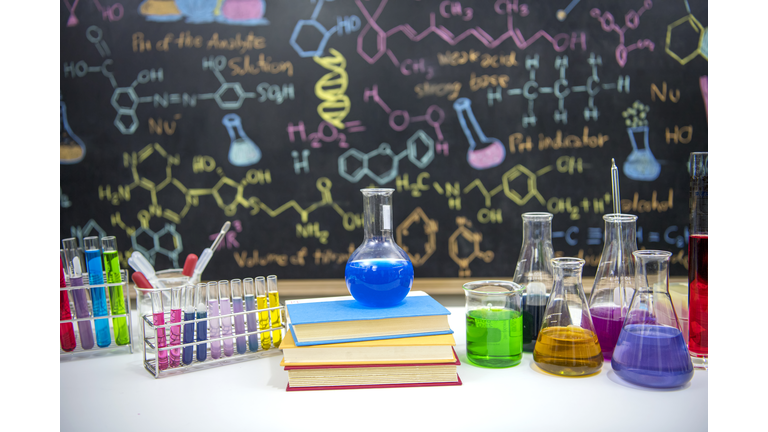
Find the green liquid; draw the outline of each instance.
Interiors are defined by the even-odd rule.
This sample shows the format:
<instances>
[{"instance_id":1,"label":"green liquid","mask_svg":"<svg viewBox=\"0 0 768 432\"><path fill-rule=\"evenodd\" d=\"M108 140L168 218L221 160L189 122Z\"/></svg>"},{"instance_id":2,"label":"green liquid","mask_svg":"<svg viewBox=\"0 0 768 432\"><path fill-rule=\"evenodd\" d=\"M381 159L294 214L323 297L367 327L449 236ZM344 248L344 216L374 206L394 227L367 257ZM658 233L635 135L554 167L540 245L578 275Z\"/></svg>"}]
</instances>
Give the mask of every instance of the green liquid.
<instances>
[{"instance_id":1,"label":"green liquid","mask_svg":"<svg viewBox=\"0 0 768 432\"><path fill-rule=\"evenodd\" d=\"M118 253L115 251L103 252L104 267L107 277L107 283L121 283L120 268ZM110 303L112 315L122 315L126 314L126 310L122 286L113 286L109 288ZM125 345L130 343L126 317L113 318L113 329L117 345Z\"/></svg>"},{"instance_id":2,"label":"green liquid","mask_svg":"<svg viewBox=\"0 0 768 432\"><path fill-rule=\"evenodd\" d=\"M469 312L466 317L467 343L467 352L469 361L477 365L494 368L510 367L519 364L522 358L522 317L521 312L501 309L477 309Z\"/></svg>"}]
</instances>

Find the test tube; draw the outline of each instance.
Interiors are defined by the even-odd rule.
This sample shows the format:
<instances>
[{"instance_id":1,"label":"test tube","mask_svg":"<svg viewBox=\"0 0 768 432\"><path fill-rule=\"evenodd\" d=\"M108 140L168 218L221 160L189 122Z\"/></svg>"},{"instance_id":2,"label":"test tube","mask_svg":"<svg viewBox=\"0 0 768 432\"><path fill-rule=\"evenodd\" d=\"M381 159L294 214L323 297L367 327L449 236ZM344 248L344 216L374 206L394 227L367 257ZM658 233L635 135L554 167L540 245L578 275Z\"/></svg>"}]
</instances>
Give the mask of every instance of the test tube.
<instances>
[{"instance_id":1,"label":"test tube","mask_svg":"<svg viewBox=\"0 0 768 432\"><path fill-rule=\"evenodd\" d=\"M279 299L279 295L277 289L277 279L276 275L269 275L267 278L267 286L269 302L269 307L275 307L280 306ZM281 327L281 309L274 309L270 311L271 319L271 328ZM272 342L275 347L279 347L282 339L282 330L276 330L271 332L272 334Z\"/></svg>"},{"instance_id":2,"label":"test tube","mask_svg":"<svg viewBox=\"0 0 768 432\"><path fill-rule=\"evenodd\" d=\"M221 323L219 318L219 302L218 283L212 281L207 284L208 308L208 318L210 339L218 339L220 336L220 329ZM221 354L221 346L220 341L216 341L212 340L210 343L211 356L214 360L220 358Z\"/></svg>"},{"instance_id":3,"label":"test tube","mask_svg":"<svg viewBox=\"0 0 768 432\"><path fill-rule=\"evenodd\" d=\"M231 281L232 295L232 307L234 313L240 313L244 311L243 306L243 293L242 284L240 279L234 279ZM235 315L234 320L235 334L244 334L245 330L244 317L243 315ZM236 349L239 354L244 354L246 351L246 344L245 337L241 336L236 339Z\"/></svg>"},{"instance_id":4,"label":"test tube","mask_svg":"<svg viewBox=\"0 0 768 432\"><path fill-rule=\"evenodd\" d=\"M205 283L200 283L195 287L194 302L196 305L196 318L199 320L203 319L205 321L197 321L197 342L207 341L207 287ZM197 344L197 360L201 362L206 360L207 356L207 343Z\"/></svg>"},{"instance_id":5,"label":"test tube","mask_svg":"<svg viewBox=\"0 0 768 432\"><path fill-rule=\"evenodd\" d=\"M245 304L246 310L251 311L256 311L255 291L255 287L253 278L247 278L243 280ZM250 313L246 315L248 332L253 332L258 330L258 326L256 313ZM259 334L250 334L248 337L248 343L250 351L255 352L258 350L259 338Z\"/></svg>"},{"instance_id":6,"label":"test tube","mask_svg":"<svg viewBox=\"0 0 768 432\"><path fill-rule=\"evenodd\" d=\"M195 317L195 288L193 284L189 284L184 287L184 321L194 321ZM194 322L190 322L184 325L183 343L186 344L194 342L195 331L194 328L195 327ZM183 348L182 360L185 365L191 364L193 360L194 346L190 345Z\"/></svg>"},{"instance_id":7,"label":"test tube","mask_svg":"<svg viewBox=\"0 0 768 432\"><path fill-rule=\"evenodd\" d=\"M96 285L103 285L104 281L99 240L98 236L90 236L83 239L85 251L85 256L89 279L93 312L94 317L109 316L109 310L107 306L105 287L93 287ZM108 347L111 343L111 337L108 319L97 319L95 322L96 342L99 347Z\"/></svg>"},{"instance_id":8,"label":"test tube","mask_svg":"<svg viewBox=\"0 0 768 432\"><path fill-rule=\"evenodd\" d=\"M269 329L269 311L262 311L264 309L268 308L267 292L266 288L265 279L262 275L255 279L257 296L257 309L261 311L258 313L258 322L260 331ZM271 340L268 332L263 332L259 334L261 338L261 345L263 349L269 349L271 346Z\"/></svg>"},{"instance_id":9,"label":"test tube","mask_svg":"<svg viewBox=\"0 0 768 432\"><path fill-rule=\"evenodd\" d=\"M227 337L232 335L232 316L225 316L231 314L232 310L230 301L231 293L229 282L230 281L222 280L218 282L219 292L219 301L222 318L221 319L222 337ZM234 351L233 342L231 338L223 339L224 355L228 357L233 355Z\"/></svg>"},{"instance_id":10,"label":"test tube","mask_svg":"<svg viewBox=\"0 0 768 432\"><path fill-rule=\"evenodd\" d=\"M164 312L161 292L153 290L150 294L151 298L153 314L153 324L156 326L161 326L165 324L164 319ZM159 350L159 348L165 348L167 344L165 328L156 328L157 339L156 344L158 348L158 365L160 370L164 370L168 368L168 350Z\"/></svg>"},{"instance_id":11,"label":"test tube","mask_svg":"<svg viewBox=\"0 0 768 432\"><path fill-rule=\"evenodd\" d=\"M62 350L68 352L73 351L76 347L76 342L73 323L69 322L60 324L60 342ZM60 290L60 320L71 320L72 318L68 294L66 290ZM66 280L64 272L64 263L66 259L63 249L60 252L60 288L66 288Z\"/></svg>"},{"instance_id":12,"label":"test tube","mask_svg":"<svg viewBox=\"0 0 768 432\"><path fill-rule=\"evenodd\" d=\"M171 300L171 310L170 317L171 323L181 323L181 312L182 286L172 287ZM181 325L170 327L170 346L181 345ZM170 367L178 367L180 364L181 348L172 348L170 351Z\"/></svg>"},{"instance_id":13,"label":"test tube","mask_svg":"<svg viewBox=\"0 0 768 432\"><path fill-rule=\"evenodd\" d=\"M70 284L72 288L83 287L81 262L77 252L76 238L70 238L62 240L65 256L65 263L70 280ZM75 307L75 314L77 319L90 318L90 314L86 289L82 288L72 290ZM78 321L77 325L82 348L87 350L93 348L94 344L94 340L93 333L90 321Z\"/></svg>"},{"instance_id":14,"label":"test tube","mask_svg":"<svg viewBox=\"0 0 768 432\"><path fill-rule=\"evenodd\" d=\"M104 267L107 277L107 283L112 284L116 283L120 284L123 282L121 277L120 266L115 236L106 236L101 239L103 254ZM109 296L112 315L126 315L126 310L123 289L122 285L109 286ZM128 329L126 317L113 318L113 329L115 336L116 345L125 345L130 343L130 337Z\"/></svg>"}]
</instances>

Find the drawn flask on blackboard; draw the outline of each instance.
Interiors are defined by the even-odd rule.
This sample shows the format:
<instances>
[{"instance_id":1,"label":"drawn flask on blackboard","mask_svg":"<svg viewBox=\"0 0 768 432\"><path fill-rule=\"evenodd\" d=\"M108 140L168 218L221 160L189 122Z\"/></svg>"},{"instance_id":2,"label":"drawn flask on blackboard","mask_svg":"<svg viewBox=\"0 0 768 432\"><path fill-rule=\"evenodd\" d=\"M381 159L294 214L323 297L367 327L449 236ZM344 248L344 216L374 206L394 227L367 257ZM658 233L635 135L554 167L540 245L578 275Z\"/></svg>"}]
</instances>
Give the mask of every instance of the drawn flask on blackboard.
<instances>
[{"instance_id":1,"label":"drawn flask on blackboard","mask_svg":"<svg viewBox=\"0 0 768 432\"><path fill-rule=\"evenodd\" d=\"M467 155L467 160L470 166L476 169L481 170L491 168L499 165L504 161L506 154L504 146L498 138L490 138L485 135L477 122L475 117L471 108L471 101L467 98L460 98L455 101L453 106L457 113L460 124L470 146ZM471 130L466 122L470 121L472 129Z\"/></svg>"},{"instance_id":2,"label":"drawn flask on blackboard","mask_svg":"<svg viewBox=\"0 0 768 432\"><path fill-rule=\"evenodd\" d=\"M647 114L650 108L638 100L634 102L632 106L622 112L625 122L633 150L624 163L623 167L625 175L632 180L643 181L652 181L659 177L661 166L654 156L649 147L648 138L649 130L648 125ZM636 136L642 136L644 147L641 149L637 147Z\"/></svg>"},{"instance_id":3,"label":"drawn flask on blackboard","mask_svg":"<svg viewBox=\"0 0 768 432\"><path fill-rule=\"evenodd\" d=\"M236 166L247 166L255 164L261 159L261 151L257 145L247 136L243 130L241 119L237 114L231 113L224 116L221 123L226 127L231 140L228 156L229 162Z\"/></svg>"},{"instance_id":4,"label":"drawn flask on blackboard","mask_svg":"<svg viewBox=\"0 0 768 432\"><path fill-rule=\"evenodd\" d=\"M85 146L83 142L78 136L74 134L68 122L67 117L66 106L62 99L60 101L60 164L74 164L80 162L83 158L85 154Z\"/></svg>"}]
</instances>

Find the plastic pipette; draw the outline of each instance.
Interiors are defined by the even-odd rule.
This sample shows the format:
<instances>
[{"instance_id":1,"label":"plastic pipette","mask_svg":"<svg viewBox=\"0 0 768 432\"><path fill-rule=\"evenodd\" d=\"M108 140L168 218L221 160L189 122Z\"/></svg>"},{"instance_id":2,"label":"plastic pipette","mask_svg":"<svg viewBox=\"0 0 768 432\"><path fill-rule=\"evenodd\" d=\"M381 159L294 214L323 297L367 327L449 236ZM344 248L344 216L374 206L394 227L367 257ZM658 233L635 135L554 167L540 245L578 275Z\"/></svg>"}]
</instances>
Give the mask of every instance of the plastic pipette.
<instances>
[{"instance_id":1,"label":"plastic pipette","mask_svg":"<svg viewBox=\"0 0 768 432\"><path fill-rule=\"evenodd\" d=\"M218 245L230 227L231 224L228 220L222 227L220 233L209 248L204 249L196 264L193 274L190 278L190 283L199 283L200 281L201 275L211 258L214 250L218 247Z\"/></svg>"},{"instance_id":2,"label":"plastic pipette","mask_svg":"<svg viewBox=\"0 0 768 432\"><path fill-rule=\"evenodd\" d=\"M149 288L165 288L165 286L157 277L154 269L144 255L137 251L134 251L128 259L128 263L136 272L140 272L150 284Z\"/></svg>"},{"instance_id":3,"label":"plastic pipette","mask_svg":"<svg viewBox=\"0 0 768 432\"><path fill-rule=\"evenodd\" d=\"M189 254L186 258L183 269L182 273L184 276L191 277L193 274L198 260L198 256L194 254Z\"/></svg>"}]
</instances>

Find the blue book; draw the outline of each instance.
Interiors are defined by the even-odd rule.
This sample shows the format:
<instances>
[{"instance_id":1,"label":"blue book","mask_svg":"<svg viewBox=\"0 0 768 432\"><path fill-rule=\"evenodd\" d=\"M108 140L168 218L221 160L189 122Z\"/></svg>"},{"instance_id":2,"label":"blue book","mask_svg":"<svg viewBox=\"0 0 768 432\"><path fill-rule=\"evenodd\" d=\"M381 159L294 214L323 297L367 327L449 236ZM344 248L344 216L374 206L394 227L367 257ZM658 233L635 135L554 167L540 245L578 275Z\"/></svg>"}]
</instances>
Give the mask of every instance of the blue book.
<instances>
[{"instance_id":1,"label":"blue book","mask_svg":"<svg viewBox=\"0 0 768 432\"><path fill-rule=\"evenodd\" d=\"M387 308L372 308L361 305L351 296L347 296L286 301L286 312L290 331L297 346L305 346L384 339L388 339L453 333L448 322L449 311L443 306L423 291L411 291L400 305Z\"/></svg>"}]
</instances>

